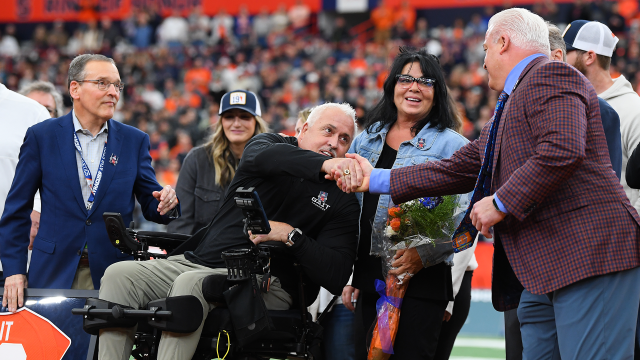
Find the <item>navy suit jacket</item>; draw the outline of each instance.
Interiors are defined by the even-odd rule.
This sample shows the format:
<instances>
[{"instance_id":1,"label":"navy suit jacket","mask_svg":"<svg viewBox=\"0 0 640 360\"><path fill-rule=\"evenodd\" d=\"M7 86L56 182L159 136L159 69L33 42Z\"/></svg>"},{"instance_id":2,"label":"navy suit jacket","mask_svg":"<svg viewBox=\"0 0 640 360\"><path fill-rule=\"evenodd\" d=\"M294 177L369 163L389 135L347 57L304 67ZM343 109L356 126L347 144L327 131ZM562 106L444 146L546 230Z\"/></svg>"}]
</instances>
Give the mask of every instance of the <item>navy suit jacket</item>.
<instances>
[{"instance_id":1,"label":"navy suit jacket","mask_svg":"<svg viewBox=\"0 0 640 360\"><path fill-rule=\"evenodd\" d=\"M102 276L108 266L119 261L133 258L118 251L110 242L102 216L103 212L120 212L126 225L131 221L136 197L141 205L145 219L160 223L169 223L168 215L162 216L157 212L158 201L152 196L152 192L162 190L156 179L149 152L149 137L144 132L109 119L107 144L103 174L92 209L86 209L81 190L73 138L74 130L72 114L48 120L28 128L21 150L15 175L0 223L0 255L5 277L27 273L27 251L31 224L30 217L35 191L40 190L42 205L40 227L34 243L27 284L32 288L71 288L82 250L88 245L89 260L94 287L98 290ZM115 165L108 161L113 154L118 158Z\"/></svg>"},{"instance_id":2,"label":"navy suit jacket","mask_svg":"<svg viewBox=\"0 0 640 360\"><path fill-rule=\"evenodd\" d=\"M617 113L606 101L599 97L598 100L600 109L601 119L609 153L610 158L613 169L619 180L621 177L622 155L621 141L620 122L619 116Z\"/></svg>"}]
</instances>

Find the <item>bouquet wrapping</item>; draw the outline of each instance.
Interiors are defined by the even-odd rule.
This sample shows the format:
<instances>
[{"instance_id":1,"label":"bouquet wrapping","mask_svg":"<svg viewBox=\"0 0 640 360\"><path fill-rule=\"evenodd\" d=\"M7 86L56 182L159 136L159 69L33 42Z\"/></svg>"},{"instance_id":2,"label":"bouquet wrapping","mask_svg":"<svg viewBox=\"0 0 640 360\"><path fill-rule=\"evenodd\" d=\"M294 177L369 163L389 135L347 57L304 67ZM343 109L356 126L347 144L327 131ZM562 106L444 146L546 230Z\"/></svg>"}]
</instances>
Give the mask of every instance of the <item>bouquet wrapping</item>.
<instances>
[{"instance_id":1,"label":"bouquet wrapping","mask_svg":"<svg viewBox=\"0 0 640 360\"><path fill-rule=\"evenodd\" d=\"M398 329L402 301L412 275L404 274L397 276L387 273L392 269L393 258L398 250L416 248L425 267L433 266L447 259L453 254L452 237L457 224L456 220L463 212L458 202L459 196L452 196L421 198L398 205L390 203L387 212L387 221L372 227L372 254L380 256L383 263L383 274L386 281L376 280L376 291L380 294L380 298L376 304L377 320L368 354L368 360L384 360L389 358L393 352L393 346Z\"/></svg>"}]
</instances>

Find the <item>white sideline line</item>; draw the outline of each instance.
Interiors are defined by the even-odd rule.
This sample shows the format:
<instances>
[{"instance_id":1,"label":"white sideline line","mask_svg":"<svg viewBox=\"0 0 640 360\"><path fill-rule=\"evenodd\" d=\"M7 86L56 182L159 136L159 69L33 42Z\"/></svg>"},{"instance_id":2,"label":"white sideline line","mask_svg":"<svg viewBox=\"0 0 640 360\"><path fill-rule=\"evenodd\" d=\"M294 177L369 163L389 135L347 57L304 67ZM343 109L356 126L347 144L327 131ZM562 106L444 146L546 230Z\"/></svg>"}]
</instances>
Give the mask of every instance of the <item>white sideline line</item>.
<instances>
[{"instance_id":1,"label":"white sideline line","mask_svg":"<svg viewBox=\"0 0 640 360\"><path fill-rule=\"evenodd\" d=\"M505 349L505 341L500 339L501 340L495 339L481 339L461 338L457 338L454 344L454 347L473 347L482 348L501 349Z\"/></svg>"}]
</instances>

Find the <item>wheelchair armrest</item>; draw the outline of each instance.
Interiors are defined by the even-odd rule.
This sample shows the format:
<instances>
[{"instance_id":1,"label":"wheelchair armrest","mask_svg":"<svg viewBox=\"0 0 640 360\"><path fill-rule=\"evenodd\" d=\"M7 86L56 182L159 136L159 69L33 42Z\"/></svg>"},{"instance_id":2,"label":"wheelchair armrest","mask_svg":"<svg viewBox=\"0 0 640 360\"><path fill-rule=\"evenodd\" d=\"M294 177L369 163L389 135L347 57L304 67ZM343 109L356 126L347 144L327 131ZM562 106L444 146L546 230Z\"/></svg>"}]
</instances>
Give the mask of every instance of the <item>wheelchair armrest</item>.
<instances>
[{"instance_id":1,"label":"wheelchair armrest","mask_svg":"<svg viewBox=\"0 0 640 360\"><path fill-rule=\"evenodd\" d=\"M153 246L158 247L165 250L168 254L173 252L177 248L191 238L191 235L183 234L162 232L146 231L137 231L136 234L137 239L144 242L149 246Z\"/></svg>"}]
</instances>

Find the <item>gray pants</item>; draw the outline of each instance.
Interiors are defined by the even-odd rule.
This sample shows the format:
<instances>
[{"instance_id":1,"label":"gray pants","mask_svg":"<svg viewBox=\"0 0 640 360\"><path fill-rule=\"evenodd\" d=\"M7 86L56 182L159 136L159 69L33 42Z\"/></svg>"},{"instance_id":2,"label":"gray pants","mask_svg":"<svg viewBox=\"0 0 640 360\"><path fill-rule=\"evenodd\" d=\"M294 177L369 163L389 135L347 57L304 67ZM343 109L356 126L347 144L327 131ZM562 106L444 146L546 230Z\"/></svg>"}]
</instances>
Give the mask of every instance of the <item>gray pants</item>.
<instances>
[{"instance_id":1,"label":"gray pants","mask_svg":"<svg viewBox=\"0 0 640 360\"><path fill-rule=\"evenodd\" d=\"M164 259L145 261L127 261L116 263L108 267L101 281L99 298L120 304L138 308L143 307L150 301L171 296L194 295L201 301L203 308L203 322L194 333L184 334L163 332L158 351L158 360L188 360L192 358L200 337L205 319L214 306L205 301L202 290L202 280L209 275L227 275L227 268L213 269L193 263L185 259L183 254ZM99 345L99 360L129 360L133 345L136 327L131 328L116 328L100 330ZM269 310L288 310L293 302L291 296L282 289L278 278L272 277L270 291L262 295Z\"/></svg>"}]
</instances>

